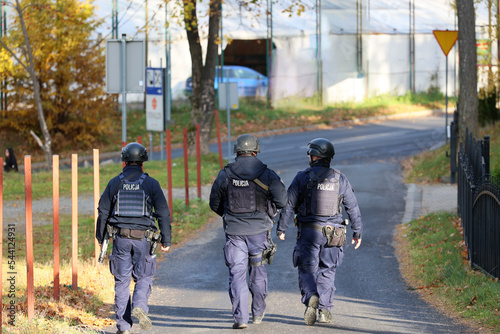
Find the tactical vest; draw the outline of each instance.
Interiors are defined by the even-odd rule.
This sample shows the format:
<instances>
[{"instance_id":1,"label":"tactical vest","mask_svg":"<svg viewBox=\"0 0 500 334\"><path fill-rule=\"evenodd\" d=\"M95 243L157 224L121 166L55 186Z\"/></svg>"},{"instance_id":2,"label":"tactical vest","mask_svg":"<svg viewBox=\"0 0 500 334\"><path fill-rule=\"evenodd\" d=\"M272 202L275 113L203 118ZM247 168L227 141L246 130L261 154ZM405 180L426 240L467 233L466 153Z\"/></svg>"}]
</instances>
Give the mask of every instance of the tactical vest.
<instances>
[{"instance_id":1,"label":"tactical vest","mask_svg":"<svg viewBox=\"0 0 500 334\"><path fill-rule=\"evenodd\" d=\"M341 198L339 195L339 187L340 171L333 169L329 169L326 177L321 180L316 179L313 170L309 171L310 180L307 185L299 211L303 215L328 216L334 216L341 213Z\"/></svg>"},{"instance_id":2,"label":"tactical vest","mask_svg":"<svg viewBox=\"0 0 500 334\"><path fill-rule=\"evenodd\" d=\"M113 215L119 217L143 217L152 218L152 209L149 197L145 192L142 185L148 174L143 173L139 179L135 181L130 181L121 174L119 175L121 182L121 184L115 196L115 209Z\"/></svg>"},{"instance_id":3,"label":"tactical vest","mask_svg":"<svg viewBox=\"0 0 500 334\"><path fill-rule=\"evenodd\" d=\"M226 168L226 173L228 180L227 196L229 209L230 213L251 213L256 211L263 212L267 212L267 192L259 186L252 180L246 180L237 178Z\"/></svg>"}]
</instances>

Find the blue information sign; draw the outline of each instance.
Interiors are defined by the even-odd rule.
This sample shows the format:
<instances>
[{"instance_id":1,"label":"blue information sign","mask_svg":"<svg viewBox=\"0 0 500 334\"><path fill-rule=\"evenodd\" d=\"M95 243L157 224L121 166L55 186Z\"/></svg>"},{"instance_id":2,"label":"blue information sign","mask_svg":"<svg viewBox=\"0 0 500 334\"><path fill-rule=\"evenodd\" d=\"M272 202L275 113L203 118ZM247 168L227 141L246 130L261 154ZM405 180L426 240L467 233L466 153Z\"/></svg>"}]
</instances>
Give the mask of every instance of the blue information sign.
<instances>
[{"instance_id":1,"label":"blue information sign","mask_svg":"<svg viewBox=\"0 0 500 334\"><path fill-rule=\"evenodd\" d=\"M148 131L164 131L165 129L163 95L163 68L146 68L146 127Z\"/></svg>"}]
</instances>

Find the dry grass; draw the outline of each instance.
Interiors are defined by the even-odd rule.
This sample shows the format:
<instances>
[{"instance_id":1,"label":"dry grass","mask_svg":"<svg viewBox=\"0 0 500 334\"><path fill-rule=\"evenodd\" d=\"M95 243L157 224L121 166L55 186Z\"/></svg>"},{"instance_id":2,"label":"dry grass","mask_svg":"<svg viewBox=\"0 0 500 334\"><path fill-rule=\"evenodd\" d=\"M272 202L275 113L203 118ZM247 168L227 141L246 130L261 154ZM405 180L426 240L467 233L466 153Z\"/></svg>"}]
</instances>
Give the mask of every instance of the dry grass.
<instances>
[{"instance_id":1,"label":"dry grass","mask_svg":"<svg viewBox=\"0 0 500 334\"><path fill-rule=\"evenodd\" d=\"M3 303L2 320L3 328L10 333L66 333L75 330L79 331L92 332L113 324L112 315L112 310L114 295L114 280L106 264L97 266L92 261L80 262L78 266L78 290L72 290L72 268L70 263L64 263L60 269L60 301L54 300L53 274L54 270L52 263L34 265L35 307L35 316L31 321L27 321L27 302L26 283L27 279L26 264L24 260L18 260L16 264L15 287L15 299L9 296L9 285L4 285L2 299ZM7 308L13 300L17 308L15 316L15 326L9 325L9 313ZM3 271L4 282L10 275L6 274L11 271L4 260Z\"/></svg>"}]
</instances>

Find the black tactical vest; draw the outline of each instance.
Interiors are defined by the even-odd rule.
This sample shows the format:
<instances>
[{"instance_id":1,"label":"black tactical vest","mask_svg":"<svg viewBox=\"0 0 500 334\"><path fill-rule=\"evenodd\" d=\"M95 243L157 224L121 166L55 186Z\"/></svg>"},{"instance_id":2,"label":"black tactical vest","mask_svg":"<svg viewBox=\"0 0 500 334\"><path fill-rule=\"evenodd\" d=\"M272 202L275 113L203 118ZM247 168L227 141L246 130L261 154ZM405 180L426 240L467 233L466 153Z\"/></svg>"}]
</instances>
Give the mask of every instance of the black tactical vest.
<instances>
[{"instance_id":1,"label":"black tactical vest","mask_svg":"<svg viewBox=\"0 0 500 334\"><path fill-rule=\"evenodd\" d=\"M263 212L267 212L267 192L256 184L253 180L246 180L237 178L226 168L226 173L228 180L227 196L229 209L230 213L251 213L256 211Z\"/></svg>"},{"instance_id":2,"label":"black tactical vest","mask_svg":"<svg viewBox=\"0 0 500 334\"><path fill-rule=\"evenodd\" d=\"M341 213L341 209L339 193L339 187L340 171L333 169L329 169L326 177L321 180L315 180L315 176L311 169L310 173L309 171L310 179L308 183L304 194L303 201L298 211L303 215L328 216L334 216Z\"/></svg>"},{"instance_id":3,"label":"black tactical vest","mask_svg":"<svg viewBox=\"0 0 500 334\"><path fill-rule=\"evenodd\" d=\"M115 209L113 215L119 217L145 217L152 218L152 210L149 196L146 195L142 185L148 174L143 173L139 179L135 181L131 181L127 179L121 174L119 175L121 182L120 187L115 196Z\"/></svg>"}]
</instances>

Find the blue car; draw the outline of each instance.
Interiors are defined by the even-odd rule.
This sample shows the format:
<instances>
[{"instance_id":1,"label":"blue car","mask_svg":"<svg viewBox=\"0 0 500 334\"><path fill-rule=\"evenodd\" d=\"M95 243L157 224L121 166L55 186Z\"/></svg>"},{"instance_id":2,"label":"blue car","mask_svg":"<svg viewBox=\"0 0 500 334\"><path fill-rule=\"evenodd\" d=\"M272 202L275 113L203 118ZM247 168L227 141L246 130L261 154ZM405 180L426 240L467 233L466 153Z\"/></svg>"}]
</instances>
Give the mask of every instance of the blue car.
<instances>
[{"instance_id":1,"label":"blue car","mask_svg":"<svg viewBox=\"0 0 500 334\"><path fill-rule=\"evenodd\" d=\"M229 77L229 82L236 82L238 86L238 97L262 97L266 96L268 81L267 77L252 69L247 67L234 65L228 65L223 67L223 82L227 82L227 78ZM191 94L192 90L192 79L190 76L186 81L186 85L185 89L186 93ZM216 67L216 74L214 86L217 91L218 88L220 67Z\"/></svg>"}]
</instances>

